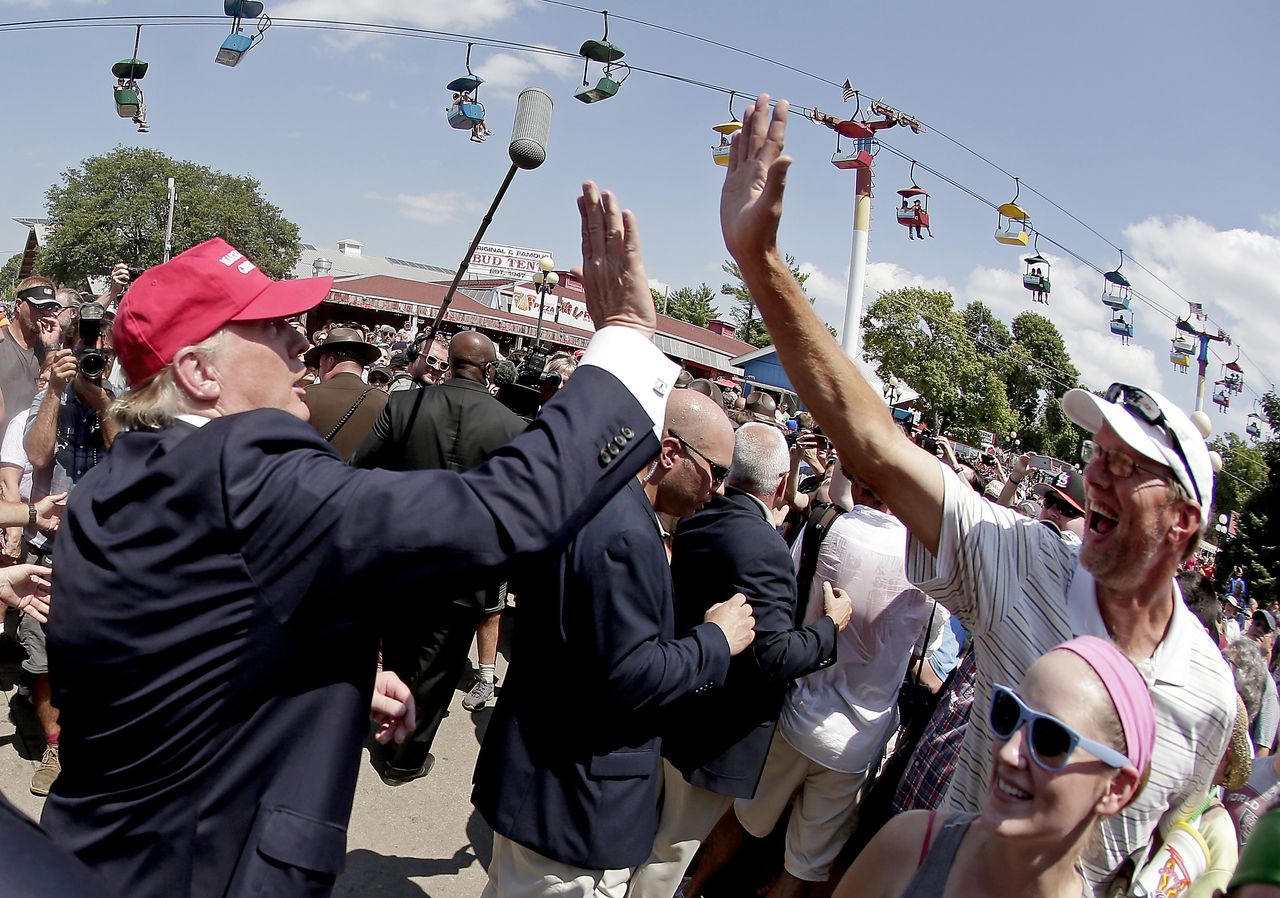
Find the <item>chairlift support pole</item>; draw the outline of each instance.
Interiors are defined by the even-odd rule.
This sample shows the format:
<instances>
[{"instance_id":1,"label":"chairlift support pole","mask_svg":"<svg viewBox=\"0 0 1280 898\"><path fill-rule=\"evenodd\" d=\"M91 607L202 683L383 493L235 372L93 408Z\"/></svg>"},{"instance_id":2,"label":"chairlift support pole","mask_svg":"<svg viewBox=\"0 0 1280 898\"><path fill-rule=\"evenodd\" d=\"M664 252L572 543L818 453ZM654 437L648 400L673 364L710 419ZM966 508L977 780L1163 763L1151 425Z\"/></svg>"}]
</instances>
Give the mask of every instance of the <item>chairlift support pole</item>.
<instances>
[{"instance_id":1,"label":"chairlift support pole","mask_svg":"<svg viewBox=\"0 0 1280 898\"><path fill-rule=\"evenodd\" d=\"M847 291L844 324L842 332L842 347L847 356L856 363L861 353L861 335L871 212L871 190L872 174L870 168L859 168L856 172L856 179L850 269Z\"/></svg>"},{"instance_id":2,"label":"chairlift support pole","mask_svg":"<svg viewBox=\"0 0 1280 898\"><path fill-rule=\"evenodd\" d=\"M163 261L168 262L171 256L172 244L173 223L176 195L175 178L171 177L168 180L168 212L164 245Z\"/></svg>"},{"instance_id":3,"label":"chairlift support pole","mask_svg":"<svg viewBox=\"0 0 1280 898\"><path fill-rule=\"evenodd\" d=\"M1186 333L1198 340L1199 350L1197 358L1198 366L1198 372L1194 410L1202 412L1204 400L1209 360L1208 355L1210 342L1223 342L1230 343L1230 336L1222 332L1215 334L1199 330L1187 320L1180 320L1176 324L1177 329Z\"/></svg>"}]
</instances>

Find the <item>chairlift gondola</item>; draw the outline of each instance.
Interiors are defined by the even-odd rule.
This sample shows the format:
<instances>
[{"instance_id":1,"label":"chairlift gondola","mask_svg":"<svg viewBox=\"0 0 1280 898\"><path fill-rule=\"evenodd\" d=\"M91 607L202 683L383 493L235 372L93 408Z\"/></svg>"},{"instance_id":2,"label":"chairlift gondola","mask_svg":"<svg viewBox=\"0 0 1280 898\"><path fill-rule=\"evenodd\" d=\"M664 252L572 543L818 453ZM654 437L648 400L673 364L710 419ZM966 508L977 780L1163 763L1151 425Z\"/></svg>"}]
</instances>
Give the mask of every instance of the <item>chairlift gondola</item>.
<instances>
[{"instance_id":1,"label":"chairlift gondola","mask_svg":"<svg viewBox=\"0 0 1280 898\"><path fill-rule=\"evenodd\" d=\"M871 169L875 152L874 131L861 122L849 120L839 122L834 128L837 135L836 151L833 155L831 161L836 168L843 170ZM841 137L852 139L852 144L848 150L842 149Z\"/></svg>"},{"instance_id":2,"label":"chairlift gondola","mask_svg":"<svg viewBox=\"0 0 1280 898\"><path fill-rule=\"evenodd\" d=\"M1023 260L1026 267L1023 277L1023 287L1032 292L1033 301L1048 305L1048 296L1051 292L1051 282L1050 278L1051 266L1050 262L1038 252L1038 247L1038 232L1035 239L1035 254Z\"/></svg>"},{"instance_id":3,"label":"chairlift gondola","mask_svg":"<svg viewBox=\"0 0 1280 898\"><path fill-rule=\"evenodd\" d=\"M1104 286L1101 299L1104 305L1114 310L1126 310L1130 308L1131 302L1131 283L1120 269L1123 264L1124 254L1122 250L1120 264L1115 270L1104 273Z\"/></svg>"},{"instance_id":4,"label":"chairlift gondola","mask_svg":"<svg viewBox=\"0 0 1280 898\"><path fill-rule=\"evenodd\" d=\"M264 4L259 0L224 0L224 12L233 19L230 33L223 41L215 57L215 63L233 68L237 66L247 52L260 41L272 23L270 18L264 14ZM256 31L250 35L242 32L242 20L245 18L258 21Z\"/></svg>"},{"instance_id":5,"label":"chairlift gondola","mask_svg":"<svg viewBox=\"0 0 1280 898\"><path fill-rule=\"evenodd\" d=\"M1225 413L1230 408L1230 402L1231 390L1225 385L1224 381L1216 381L1212 401L1219 406L1221 412Z\"/></svg>"},{"instance_id":6,"label":"chairlift gondola","mask_svg":"<svg viewBox=\"0 0 1280 898\"><path fill-rule=\"evenodd\" d=\"M910 178L912 183L910 187L898 190L897 194L902 197L902 201L896 212L897 222L908 228L910 239L923 238L922 230L927 230L932 238L928 207L929 193L918 186L914 178L915 160L911 164Z\"/></svg>"},{"instance_id":7,"label":"chairlift gondola","mask_svg":"<svg viewBox=\"0 0 1280 898\"><path fill-rule=\"evenodd\" d=\"M471 131L471 141L476 142L483 142L491 133L485 123L485 107L477 98L478 88L485 80L472 72L470 66L472 44L468 42L466 60L466 74L450 81L445 88L453 93L453 104L446 110L448 122L452 128Z\"/></svg>"},{"instance_id":8,"label":"chairlift gondola","mask_svg":"<svg viewBox=\"0 0 1280 898\"><path fill-rule=\"evenodd\" d=\"M574 94L576 99L589 104L610 98L616 95L626 75L619 79L613 78L613 71L625 54L622 49L608 40L608 12L603 10L604 20L604 34L601 40L587 40L581 46L578 54L584 58L583 84ZM594 86L590 84L588 77L590 62L599 62L604 66L602 76ZM621 67L629 73L629 69L624 62Z\"/></svg>"},{"instance_id":9,"label":"chairlift gondola","mask_svg":"<svg viewBox=\"0 0 1280 898\"><path fill-rule=\"evenodd\" d=\"M1178 332L1171 341L1170 360L1173 365L1181 374L1188 371L1195 352L1195 342L1188 336Z\"/></svg>"},{"instance_id":10,"label":"chairlift gondola","mask_svg":"<svg viewBox=\"0 0 1280 898\"><path fill-rule=\"evenodd\" d=\"M713 162L718 166L728 166L731 149L731 136L742 129L742 124L733 113L733 101L737 92L730 91L729 108L730 117L728 121L715 125L712 130L720 134L720 140L718 145L711 147Z\"/></svg>"},{"instance_id":11,"label":"chairlift gondola","mask_svg":"<svg viewBox=\"0 0 1280 898\"><path fill-rule=\"evenodd\" d=\"M1020 181L1015 177L1015 197L1009 202L1003 204L997 208L998 216L995 237L996 241L1005 245L1026 246L1029 241L1029 233L1032 229L1029 213L1017 203L1020 192Z\"/></svg>"},{"instance_id":12,"label":"chairlift gondola","mask_svg":"<svg viewBox=\"0 0 1280 898\"><path fill-rule=\"evenodd\" d=\"M139 133L147 133L149 129L145 100L142 89L138 83L144 78L150 65L138 57L142 25L137 25L133 56L119 61L112 66L111 72L117 81L112 92L118 117L130 119L137 124Z\"/></svg>"},{"instance_id":13,"label":"chairlift gondola","mask_svg":"<svg viewBox=\"0 0 1280 898\"><path fill-rule=\"evenodd\" d=\"M1244 391L1244 376L1243 369L1239 363L1240 351L1237 347L1237 358L1231 362L1226 363L1223 367L1222 376L1222 385L1231 393L1238 394Z\"/></svg>"},{"instance_id":14,"label":"chairlift gondola","mask_svg":"<svg viewBox=\"0 0 1280 898\"><path fill-rule=\"evenodd\" d=\"M1128 345L1133 336L1133 323L1132 312L1120 310L1117 310L1115 315L1111 318L1109 327L1112 334L1122 337L1122 345Z\"/></svg>"}]
</instances>

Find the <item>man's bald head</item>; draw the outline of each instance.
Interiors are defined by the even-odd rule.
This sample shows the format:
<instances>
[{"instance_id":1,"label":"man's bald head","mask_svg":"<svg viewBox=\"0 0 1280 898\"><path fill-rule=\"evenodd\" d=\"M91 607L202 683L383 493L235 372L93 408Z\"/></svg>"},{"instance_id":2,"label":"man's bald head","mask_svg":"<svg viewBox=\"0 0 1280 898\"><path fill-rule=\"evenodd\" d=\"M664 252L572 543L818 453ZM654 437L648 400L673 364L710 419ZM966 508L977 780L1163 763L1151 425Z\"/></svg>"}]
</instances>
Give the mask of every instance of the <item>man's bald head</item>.
<instances>
[{"instance_id":1,"label":"man's bald head","mask_svg":"<svg viewBox=\"0 0 1280 898\"><path fill-rule=\"evenodd\" d=\"M712 495L723 491L723 474L730 468L733 458L734 436L733 429L721 406L709 397L692 390L671 391L666 405L662 446L658 461L648 478L651 500L658 512L686 518L702 507Z\"/></svg>"},{"instance_id":2,"label":"man's bald head","mask_svg":"<svg viewBox=\"0 0 1280 898\"><path fill-rule=\"evenodd\" d=\"M496 350L491 340L483 334L473 331L458 332L450 341L448 349L449 365L453 377L484 383L490 369L497 360Z\"/></svg>"}]
</instances>

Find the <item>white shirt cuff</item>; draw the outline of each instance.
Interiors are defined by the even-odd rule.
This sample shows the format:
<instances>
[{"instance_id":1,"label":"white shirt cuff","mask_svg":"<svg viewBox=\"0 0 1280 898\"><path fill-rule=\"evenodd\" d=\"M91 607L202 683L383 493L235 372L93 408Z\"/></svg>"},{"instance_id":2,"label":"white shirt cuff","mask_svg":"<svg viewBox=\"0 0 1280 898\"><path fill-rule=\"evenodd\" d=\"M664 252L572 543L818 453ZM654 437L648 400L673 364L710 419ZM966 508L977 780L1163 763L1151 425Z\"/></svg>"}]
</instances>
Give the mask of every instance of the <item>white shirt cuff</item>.
<instances>
[{"instance_id":1,"label":"white shirt cuff","mask_svg":"<svg viewBox=\"0 0 1280 898\"><path fill-rule=\"evenodd\" d=\"M654 435L661 439L667 399L681 367L670 360L647 338L634 329L622 326L607 326L595 332L580 361L580 365L595 365L613 374L636 399L654 423Z\"/></svg>"}]
</instances>

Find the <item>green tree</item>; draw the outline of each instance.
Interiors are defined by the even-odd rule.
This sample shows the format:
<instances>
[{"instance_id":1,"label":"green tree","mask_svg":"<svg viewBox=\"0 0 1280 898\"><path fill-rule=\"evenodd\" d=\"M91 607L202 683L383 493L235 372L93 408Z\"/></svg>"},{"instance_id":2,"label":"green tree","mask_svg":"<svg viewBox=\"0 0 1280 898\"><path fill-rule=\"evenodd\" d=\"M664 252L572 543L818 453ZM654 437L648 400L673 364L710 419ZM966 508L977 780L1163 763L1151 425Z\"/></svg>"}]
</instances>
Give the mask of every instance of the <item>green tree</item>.
<instances>
[{"instance_id":1,"label":"green tree","mask_svg":"<svg viewBox=\"0 0 1280 898\"><path fill-rule=\"evenodd\" d=\"M15 296L17 283L23 257L23 253L19 252L11 257L0 270L0 302L11 303Z\"/></svg>"},{"instance_id":2,"label":"green tree","mask_svg":"<svg viewBox=\"0 0 1280 898\"><path fill-rule=\"evenodd\" d=\"M696 287L685 287L670 291L666 296L653 289L651 291L657 311L672 317L704 328L709 321L718 317L718 313L713 301L716 294L713 288L704 283Z\"/></svg>"},{"instance_id":3,"label":"green tree","mask_svg":"<svg viewBox=\"0 0 1280 898\"><path fill-rule=\"evenodd\" d=\"M1209 446L1223 458L1223 468L1215 478L1214 511L1214 521L1220 514L1228 514L1242 510L1258 487L1264 482L1268 472L1268 466L1264 446L1252 446L1233 431L1212 439Z\"/></svg>"},{"instance_id":4,"label":"green tree","mask_svg":"<svg viewBox=\"0 0 1280 898\"><path fill-rule=\"evenodd\" d=\"M729 316L736 326L736 338L757 347L764 347L770 345L772 341L764 324L757 312L754 301L747 290L737 263L727 259L722 265L722 270L733 278L735 282L722 284L720 294L733 297L733 304ZM788 254L784 257L786 263L803 290L809 275L801 272L794 257ZM828 330L835 336L835 331L828 324ZM814 297L808 297L810 302L814 302Z\"/></svg>"},{"instance_id":5,"label":"green tree","mask_svg":"<svg viewBox=\"0 0 1280 898\"><path fill-rule=\"evenodd\" d=\"M1259 476L1241 477L1258 488L1244 498L1245 487L1220 473L1215 482L1215 507L1223 514L1224 502L1244 500L1238 515L1238 532L1222 541L1216 564L1215 578L1220 588L1224 588L1233 568L1240 565L1250 586L1250 596L1263 600L1275 599L1277 595L1276 576L1280 569L1280 503L1280 440L1275 437L1280 419L1280 399L1273 391L1262 397L1263 413L1270 425L1272 437L1264 441L1248 455L1237 451L1224 455L1224 471L1234 464L1254 475L1259 473L1254 465L1260 458L1266 468ZM1235 435L1231 433L1222 442L1230 446Z\"/></svg>"},{"instance_id":6,"label":"green tree","mask_svg":"<svg viewBox=\"0 0 1280 898\"><path fill-rule=\"evenodd\" d=\"M251 177L226 174L149 149L119 148L107 154L86 159L78 167L68 168L46 194L52 234L39 256L38 270L61 283L78 284L90 276L105 275L117 261L144 267L161 263L168 210L167 178L176 178L177 199L174 213L173 250L175 254L216 235L226 238L272 277L284 277L300 256L298 228L260 194L260 183Z\"/></svg>"},{"instance_id":7,"label":"green tree","mask_svg":"<svg viewBox=\"0 0 1280 898\"><path fill-rule=\"evenodd\" d=\"M864 351L883 380L893 374L919 394L918 406L931 427L970 442L977 440L980 429L1007 434L1015 420L1006 397L1004 381L988 350L981 353L967 331L965 314L954 310L951 293L911 287L883 292L868 309L863 321Z\"/></svg>"}]
</instances>

